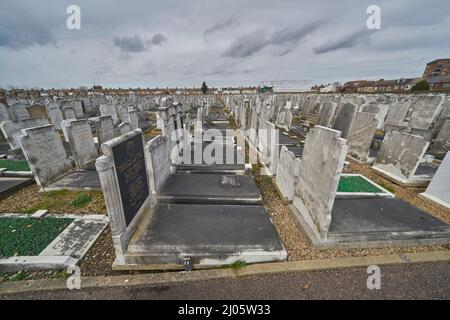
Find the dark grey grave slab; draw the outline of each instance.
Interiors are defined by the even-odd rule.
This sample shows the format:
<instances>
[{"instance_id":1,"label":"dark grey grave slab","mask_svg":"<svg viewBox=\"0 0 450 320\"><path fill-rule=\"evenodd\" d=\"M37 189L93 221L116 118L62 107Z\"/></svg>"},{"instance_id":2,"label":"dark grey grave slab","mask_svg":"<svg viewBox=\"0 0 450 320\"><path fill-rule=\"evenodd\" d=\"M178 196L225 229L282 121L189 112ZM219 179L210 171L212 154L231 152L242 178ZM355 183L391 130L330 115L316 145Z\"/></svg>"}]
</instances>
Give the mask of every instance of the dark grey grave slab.
<instances>
[{"instance_id":1,"label":"dark grey grave slab","mask_svg":"<svg viewBox=\"0 0 450 320\"><path fill-rule=\"evenodd\" d=\"M33 179L30 178L0 177L0 198L6 197L7 196L24 187L29 185L33 183Z\"/></svg>"},{"instance_id":2,"label":"dark grey grave slab","mask_svg":"<svg viewBox=\"0 0 450 320\"><path fill-rule=\"evenodd\" d=\"M261 204L261 195L254 181L250 176L240 175L234 175L238 183L231 183L229 179L226 179L227 175L217 174L198 174L176 173L171 175L161 189L160 194L158 194L158 202L171 203L224 204Z\"/></svg>"},{"instance_id":3,"label":"dark grey grave slab","mask_svg":"<svg viewBox=\"0 0 450 320\"><path fill-rule=\"evenodd\" d=\"M295 157L300 158L302 157L303 151L303 147L299 146L287 146L288 150L294 153ZM281 151L281 147L283 146L280 146L279 150Z\"/></svg>"},{"instance_id":4,"label":"dark grey grave slab","mask_svg":"<svg viewBox=\"0 0 450 320\"><path fill-rule=\"evenodd\" d=\"M68 157L71 157L72 155L72 151L70 147L70 145L67 141L63 140L62 143L63 141L63 146L65 150Z\"/></svg>"},{"instance_id":5,"label":"dark grey grave slab","mask_svg":"<svg viewBox=\"0 0 450 320\"><path fill-rule=\"evenodd\" d=\"M304 138L309 130L309 128L304 126L291 126L290 131L291 132L292 132L303 137Z\"/></svg>"},{"instance_id":6,"label":"dark grey grave slab","mask_svg":"<svg viewBox=\"0 0 450 320\"><path fill-rule=\"evenodd\" d=\"M279 135L279 143L280 145L289 146L295 146L299 144L299 142L294 139L290 138L290 137L285 135L281 133Z\"/></svg>"},{"instance_id":7,"label":"dark grey grave slab","mask_svg":"<svg viewBox=\"0 0 450 320\"><path fill-rule=\"evenodd\" d=\"M229 130L231 130L231 128L229 124L227 123L214 123L206 122L203 124L203 128L206 129L215 129L220 130L224 132L228 129Z\"/></svg>"},{"instance_id":8,"label":"dark grey grave slab","mask_svg":"<svg viewBox=\"0 0 450 320\"><path fill-rule=\"evenodd\" d=\"M48 185L45 189L50 191L51 190L58 190L62 189L75 190L92 189L97 190L101 190L100 180L97 171L74 171L64 176L58 180Z\"/></svg>"},{"instance_id":9,"label":"dark grey grave slab","mask_svg":"<svg viewBox=\"0 0 450 320\"><path fill-rule=\"evenodd\" d=\"M0 154L7 154L10 149L10 147L8 143L0 143Z\"/></svg>"},{"instance_id":10,"label":"dark grey grave slab","mask_svg":"<svg viewBox=\"0 0 450 320\"><path fill-rule=\"evenodd\" d=\"M357 199L335 200L332 212L332 219L328 235L330 241L344 242L347 241L382 241L405 240L417 240L424 239L447 238L450 242L450 226L406 202L396 199L385 199Z\"/></svg>"},{"instance_id":11,"label":"dark grey grave slab","mask_svg":"<svg viewBox=\"0 0 450 320\"><path fill-rule=\"evenodd\" d=\"M226 261L227 257L233 256L259 253L268 257L273 254L274 258L268 260L281 260L286 254L281 242L263 206L206 205L168 204L157 204L151 218L144 221L128 245L128 252L134 255L152 255L164 260L171 256L175 263L180 255L189 256L196 264L203 258L216 259Z\"/></svg>"},{"instance_id":12,"label":"dark grey grave slab","mask_svg":"<svg viewBox=\"0 0 450 320\"><path fill-rule=\"evenodd\" d=\"M369 149L369 157L372 158L376 158L379 151L380 150Z\"/></svg>"},{"instance_id":13,"label":"dark grey grave slab","mask_svg":"<svg viewBox=\"0 0 450 320\"><path fill-rule=\"evenodd\" d=\"M433 177L436 172L438 168L439 167L430 163L420 163L415 172L414 175L424 175L428 176Z\"/></svg>"},{"instance_id":14,"label":"dark grey grave slab","mask_svg":"<svg viewBox=\"0 0 450 320\"><path fill-rule=\"evenodd\" d=\"M245 170L245 163L238 163L238 152L237 147L229 144L223 144L223 153L222 163L206 164L203 160L201 164L194 164L194 156L195 148L202 148L202 154L207 146L211 144L207 142L203 142L202 144L191 145L191 150L190 163L182 163L177 166L177 170L190 171L205 171L216 172L243 171ZM226 162L226 152L233 152L233 164L227 164ZM212 153L213 157L215 154L215 150ZM242 155L241 160L245 160Z\"/></svg>"}]
</instances>

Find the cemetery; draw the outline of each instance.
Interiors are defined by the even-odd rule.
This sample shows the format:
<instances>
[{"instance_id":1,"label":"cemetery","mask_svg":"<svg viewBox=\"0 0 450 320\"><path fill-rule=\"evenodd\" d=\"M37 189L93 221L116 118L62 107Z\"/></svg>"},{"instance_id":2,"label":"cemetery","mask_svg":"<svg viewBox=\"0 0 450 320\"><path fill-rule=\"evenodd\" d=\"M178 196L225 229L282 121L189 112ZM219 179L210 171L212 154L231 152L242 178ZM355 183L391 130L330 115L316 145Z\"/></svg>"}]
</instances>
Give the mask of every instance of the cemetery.
<instances>
[{"instance_id":1,"label":"cemetery","mask_svg":"<svg viewBox=\"0 0 450 320\"><path fill-rule=\"evenodd\" d=\"M183 95L179 94L123 95L97 93L90 96L55 96L36 101L11 100L1 105L0 214L0 272L62 269L77 264L88 274L119 274L128 270L186 270L221 267L238 263L246 264L314 259L318 257L357 256L370 253L447 250L450 243L450 159L449 150L450 96L443 94L402 94L290 93ZM103 271L87 268L88 265L102 265Z\"/></svg>"}]
</instances>

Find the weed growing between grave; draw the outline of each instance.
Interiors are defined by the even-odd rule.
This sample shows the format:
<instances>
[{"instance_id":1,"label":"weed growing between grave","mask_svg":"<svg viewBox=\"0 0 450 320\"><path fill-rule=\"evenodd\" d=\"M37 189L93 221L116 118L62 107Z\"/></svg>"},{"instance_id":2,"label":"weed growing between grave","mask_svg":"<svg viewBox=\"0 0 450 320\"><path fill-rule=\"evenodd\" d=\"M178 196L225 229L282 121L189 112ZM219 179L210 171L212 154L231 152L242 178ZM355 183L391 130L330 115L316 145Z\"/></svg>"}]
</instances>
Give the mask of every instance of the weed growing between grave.
<instances>
[{"instance_id":1,"label":"weed growing between grave","mask_svg":"<svg viewBox=\"0 0 450 320\"><path fill-rule=\"evenodd\" d=\"M40 209L47 210L51 213L70 213L97 214L106 213L106 207L104 201L102 192L93 190L80 192L66 190L62 190L47 192L39 192L36 184L28 187L24 188L5 198L0 201L0 212L12 213L33 213Z\"/></svg>"},{"instance_id":2,"label":"weed growing between grave","mask_svg":"<svg viewBox=\"0 0 450 320\"><path fill-rule=\"evenodd\" d=\"M71 202L71 204L73 207L80 208L85 206L92 201L92 199L91 197L84 193L79 193L75 199Z\"/></svg>"},{"instance_id":3,"label":"weed growing between grave","mask_svg":"<svg viewBox=\"0 0 450 320\"><path fill-rule=\"evenodd\" d=\"M396 193L395 192L394 188L393 188L390 186L382 182L378 182L379 185L385 189L392 193Z\"/></svg>"},{"instance_id":4,"label":"weed growing between grave","mask_svg":"<svg viewBox=\"0 0 450 320\"><path fill-rule=\"evenodd\" d=\"M29 171L31 170L26 160L14 160L4 159L0 159L0 168L5 168L10 171Z\"/></svg>"},{"instance_id":5,"label":"weed growing between grave","mask_svg":"<svg viewBox=\"0 0 450 320\"><path fill-rule=\"evenodd\" d=\"M237 270L246 266L246 262L242 260L238 260L231 264L222 265L221 267L222 269L226 269L230 268L236 270Z\"/></svg>"},{"instance_id":6,"label":"weed growing between grave","mask_svg":"<svg viewBox=\"0 0 450 320\"><path fill-rule=\"evenodd\" d=\"M62 218L45 218L41 219L37 218L15 218L9 217L7 218L0 218L0 256L4 256L8 257L13 256L30 256L37 255L51 243L74 219Z\"/></svg>"},{"instance_id":7,"label":"weed growing between grave","mask_svg":"<svg viewBox=\"0 0 450 320\"><path fill-rule=\"evenodd\" d=\"M159 135L161 135L161 130L155 127L154 128L150 128L143 132L143 135L146 141L150 140L158 136Z\"/></svg>"}]
</instances>

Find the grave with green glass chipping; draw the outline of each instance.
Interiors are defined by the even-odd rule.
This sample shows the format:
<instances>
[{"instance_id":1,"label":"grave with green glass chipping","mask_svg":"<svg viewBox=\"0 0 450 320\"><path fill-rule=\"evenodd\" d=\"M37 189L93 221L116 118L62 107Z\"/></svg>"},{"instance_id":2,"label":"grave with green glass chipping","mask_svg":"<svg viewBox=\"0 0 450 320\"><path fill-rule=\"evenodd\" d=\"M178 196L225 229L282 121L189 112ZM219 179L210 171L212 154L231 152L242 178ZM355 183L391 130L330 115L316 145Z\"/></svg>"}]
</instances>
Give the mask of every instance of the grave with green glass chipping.
<instances>
[{"instance_id":1,"label":"grave with green glass chipping","mask_svg":"<svg viewBox=\"0 0 450 320\"><path fill-rule=\"evenodd\" d=\"M384 192L380 188L376 187L376 186L360 176L341 176L338 186L337 192L364 192L379 193Z\"/></svg>"},{"instance_id":2,"label":"grave with green glass chipping","mask_svg":"<svg viewBox=\"0 0 450 320\"><path fill-rule=\"evenodd\" d=\"M340 178L336 194L336 199L375 198L393 198L396 196L381 186L370 180L364 176L360 174L342 174Z\"/></svg>"},{"instance_id":3,"label":"grave with green glass chipping","mask_svg":"<svg viewBox=\"0 0 450 320\"><path fill-rule=\"evenodd\" d=\"M29 171L31 170L26 160L16 160L4 159L0 159L0 168L5 168L10 171Z\"/></svg>"},{"instance_id":4,"label":"grave with green glass chipping","mask_svg":"<svg viewBox=\"0 0 450 320\"><path fill-rule=\"evenodd\" d=\"M42 219L38 218L24 218L6 217L4 218L0 218L0 256L6 257L17 256L33 256L38 255L75 219L67 218L46 218Z\"/></svg>"}]
</instances>

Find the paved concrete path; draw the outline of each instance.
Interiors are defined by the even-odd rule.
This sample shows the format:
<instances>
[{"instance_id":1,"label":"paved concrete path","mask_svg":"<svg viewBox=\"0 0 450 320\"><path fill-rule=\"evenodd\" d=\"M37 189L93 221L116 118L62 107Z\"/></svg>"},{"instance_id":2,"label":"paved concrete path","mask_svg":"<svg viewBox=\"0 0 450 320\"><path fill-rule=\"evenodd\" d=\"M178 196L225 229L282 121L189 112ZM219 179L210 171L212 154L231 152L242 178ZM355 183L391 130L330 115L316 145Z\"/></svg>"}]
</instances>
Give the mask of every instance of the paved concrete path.
<instances>
[{"instance_id":1,"label":"paved concrete path","mask_svg":"<svg viewBox=\"0 0 450 320\"><path fill-rule=\"evenodd\" d=\"M0 296L0 299L28 298L37 299L180 299L450 299L450 262L432 262L426 263L408 264L381 266L381 290L368 290L366 284L368 275L365 268L353 268L333 270L287 273L263 276L250 276L237 279L221 279L181 283L135 286L130 288L124 287L87 289L70 291L66 290L60 290L44 292L30 292L5 296Z\"/></svg>"}]
</instances>

